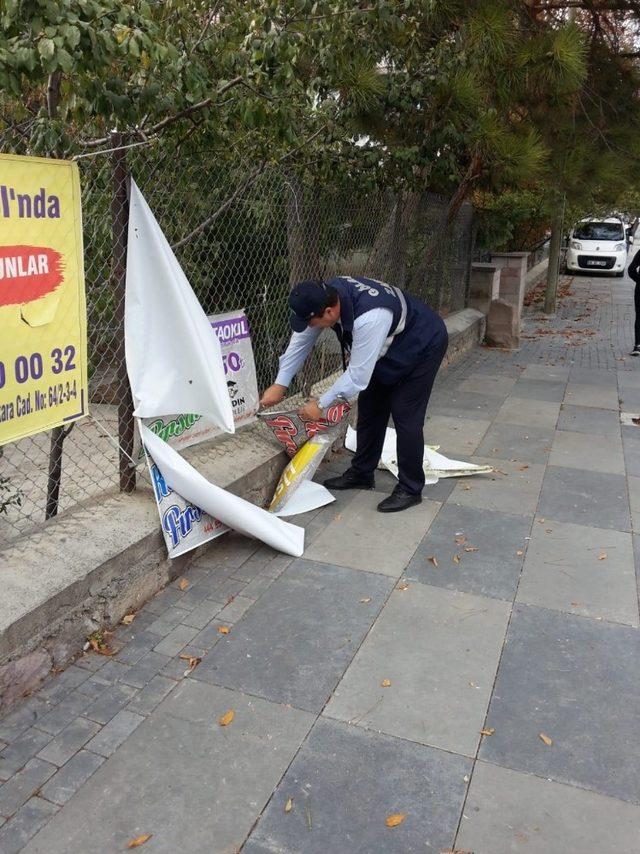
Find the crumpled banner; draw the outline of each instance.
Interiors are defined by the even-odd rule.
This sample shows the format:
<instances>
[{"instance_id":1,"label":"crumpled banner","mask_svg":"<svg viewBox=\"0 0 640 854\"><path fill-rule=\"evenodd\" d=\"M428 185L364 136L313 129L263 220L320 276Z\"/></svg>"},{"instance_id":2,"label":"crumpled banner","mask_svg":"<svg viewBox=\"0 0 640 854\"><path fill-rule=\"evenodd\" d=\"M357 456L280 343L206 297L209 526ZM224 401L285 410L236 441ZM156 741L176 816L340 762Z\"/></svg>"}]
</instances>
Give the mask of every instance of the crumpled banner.
<instances>
[{"instance_id":1,"label":"crumpled banner","mask_svg":"<svg viewBox=\"0 0 640 854\"><path fill-rule=\"evenodd\" d=\"M425 446L423 461L423 468L426 480L426 485L434 485L440 478L459 477L492 473L494 470L492 466L474 464L469 462L449 459L438 452L439 446ZM378 467L388 469L397 479L398 475L397 453L396 449L397 445L396 431L392 428L387 428L381 459ZM349 427L346 434L345 447L355 453L357 445L357 432Z\"/></svg>"},{"instance_id":2,"label":"crumpled banner","mask_svg":"<svg viewBox=\"0 0 640 854\"><path fill-rule=\"evenodd\" d=\"M311 420L302 419L296 410L258 412L258 417L270 430L289 456L293 458L304 444L319 434L331 433L332 437L331 442L336 437L339 425L349 416L350 406L348 402L340 401L329 406L325 417L321 419Z\"/></svg>"}]
</instances>

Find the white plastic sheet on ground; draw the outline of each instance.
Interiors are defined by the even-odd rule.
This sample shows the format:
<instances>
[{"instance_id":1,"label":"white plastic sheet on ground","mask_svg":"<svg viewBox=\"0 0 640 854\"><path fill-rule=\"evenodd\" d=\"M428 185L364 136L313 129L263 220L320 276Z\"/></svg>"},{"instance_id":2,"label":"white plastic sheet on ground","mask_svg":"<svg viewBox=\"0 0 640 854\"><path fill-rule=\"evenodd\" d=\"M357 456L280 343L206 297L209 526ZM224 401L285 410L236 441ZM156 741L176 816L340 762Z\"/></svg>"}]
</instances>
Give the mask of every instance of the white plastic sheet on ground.
<instances>
[{"instance_id":1,"label":"white plastic sheet on ground","mask_svg":"<svg viewBox=\"0 0 640 854\"><path fill-rule=\"evenodd\" d=\"M452 460L439 453L434 447L425 446L423 466L427 485L436 484L440 478L468 476L493 472L493 467L479 465L464 461ZM381 466L389 470L397 479L398 475L397 453L396 449L397 445L396 431L392 428L387 428L381 459ZM345 447L349 450L355 452L357 445L357 432L349 427L346 434Z\"/></svg>"},{"instance_id":2,"label":"white plastic sheet on ground","mask_svg":"<svg viewBox=\"0 0 640 854\"><path fill-rule=\"evenodd\" d=\"M209 417L222 429L230 433L235 431L232 407L228 393L219 341L163 233L136 184L132 180L130 198L125 309L125 340L127 368L132 391L135 416L143 418L156 417L181 413L192 413Z\"/></svg>"},{"instance_id":3,"label":"white plastic sheet on ground","mask_svg":"<svg viewBox=\"0 0 640 854\"><path fill-rule=\"evenodd\" d=\"M301 482L299 486L281 509L275 511L271 511L275 516L282 517L292 516L306 513L319 508L335 501L335 498L325 486L310 480L306 480Z\"/></svg>"},{"instance_id":4,"label":"white plastic sheet on ground","mask_svg":"<svg viewBox=\"0 0 640 854\"><path fill-rule=\"evenodd\" d=\"M157 435L141 424L140 428L143 442L168 485L186 500L234 530L262 541L278 550L296 557L302 556L304 549L304 529L283 521L265 510L212 484Z\"/></svg>"}]
</instances>

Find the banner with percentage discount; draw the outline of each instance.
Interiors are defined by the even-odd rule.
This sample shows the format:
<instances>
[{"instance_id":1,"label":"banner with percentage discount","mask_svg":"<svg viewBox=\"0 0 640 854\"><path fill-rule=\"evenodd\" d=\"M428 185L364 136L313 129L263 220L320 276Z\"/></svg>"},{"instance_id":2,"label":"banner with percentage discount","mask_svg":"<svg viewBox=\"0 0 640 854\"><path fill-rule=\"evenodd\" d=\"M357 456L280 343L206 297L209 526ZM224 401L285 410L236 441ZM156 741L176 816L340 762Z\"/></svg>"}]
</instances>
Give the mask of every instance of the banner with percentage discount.
<instances>
[{"instance_id":1,"label":"banner with percentage discount","mask_svg":"<svg viewBox=\"0 0 640 854\"><path fill-rule=\"evenodd\" d=\"M80 189L77 163L58 160L0 154L0 445L79 419L88 414L87 375L86 318Z\"/></svg>"}]
</instances>

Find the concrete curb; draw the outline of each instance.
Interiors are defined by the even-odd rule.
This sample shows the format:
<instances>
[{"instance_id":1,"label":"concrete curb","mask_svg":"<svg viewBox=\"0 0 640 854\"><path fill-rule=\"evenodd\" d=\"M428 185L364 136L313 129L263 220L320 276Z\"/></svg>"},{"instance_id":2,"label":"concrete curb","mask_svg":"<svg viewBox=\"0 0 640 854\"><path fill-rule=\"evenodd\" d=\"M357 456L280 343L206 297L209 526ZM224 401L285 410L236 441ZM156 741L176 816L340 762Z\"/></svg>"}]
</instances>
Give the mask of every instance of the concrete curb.
<instances>
[{"instance_id":1,"label":"concrete curb","mask_svg":"<svg viewBox=\"0 0 640 854\"><path fill-rule=\"evenodd\" d=\"M64 514L0 553L0 585L3 591L0 603L0 710L34 688L52 668L62 667L80 651L87 636L98 629L115 626L125 614L136 610L159 589L182 573L189 564L207 551L213 559L224 554L227 536L173 560L168 560L150 487L143 487L132 495L116 494ZM258 423L243 429L232 438L222 436L210 443L185 451L185 455L209 480L259 505L269 500L287 459L277 444ZM445 318L451 341L444 365L454 363L462 354L483 341L485 316L475 309L466 309Z\"/></svg>"}]
</instances>

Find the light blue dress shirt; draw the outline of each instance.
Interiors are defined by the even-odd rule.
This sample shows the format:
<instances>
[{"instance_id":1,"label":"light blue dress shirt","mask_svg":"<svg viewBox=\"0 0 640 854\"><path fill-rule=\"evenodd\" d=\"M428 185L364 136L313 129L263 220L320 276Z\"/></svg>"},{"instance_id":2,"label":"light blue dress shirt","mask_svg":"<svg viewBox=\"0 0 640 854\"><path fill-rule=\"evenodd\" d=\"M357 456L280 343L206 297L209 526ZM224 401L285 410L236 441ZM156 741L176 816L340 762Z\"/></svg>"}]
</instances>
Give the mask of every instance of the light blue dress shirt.
<instances>
[{"instance_id":1,"label":"light blue dress shirt","mask_svg":"<svg viewBox=\"0 0 640 854\"><path fill-rule=\"evenodd\" d=\"M393 312L386 308L374 308L362 314L354 320L351 353L348 368L319 399L319 405L324 409L337 399L350 400L368 386L377 361L386 345L393 321ZM314 346L322 329L309 327L301 333L293 333L286 351L280 358L278 375L275 382L280 385L288 387Z\"/></svg>"}]
</instances>

